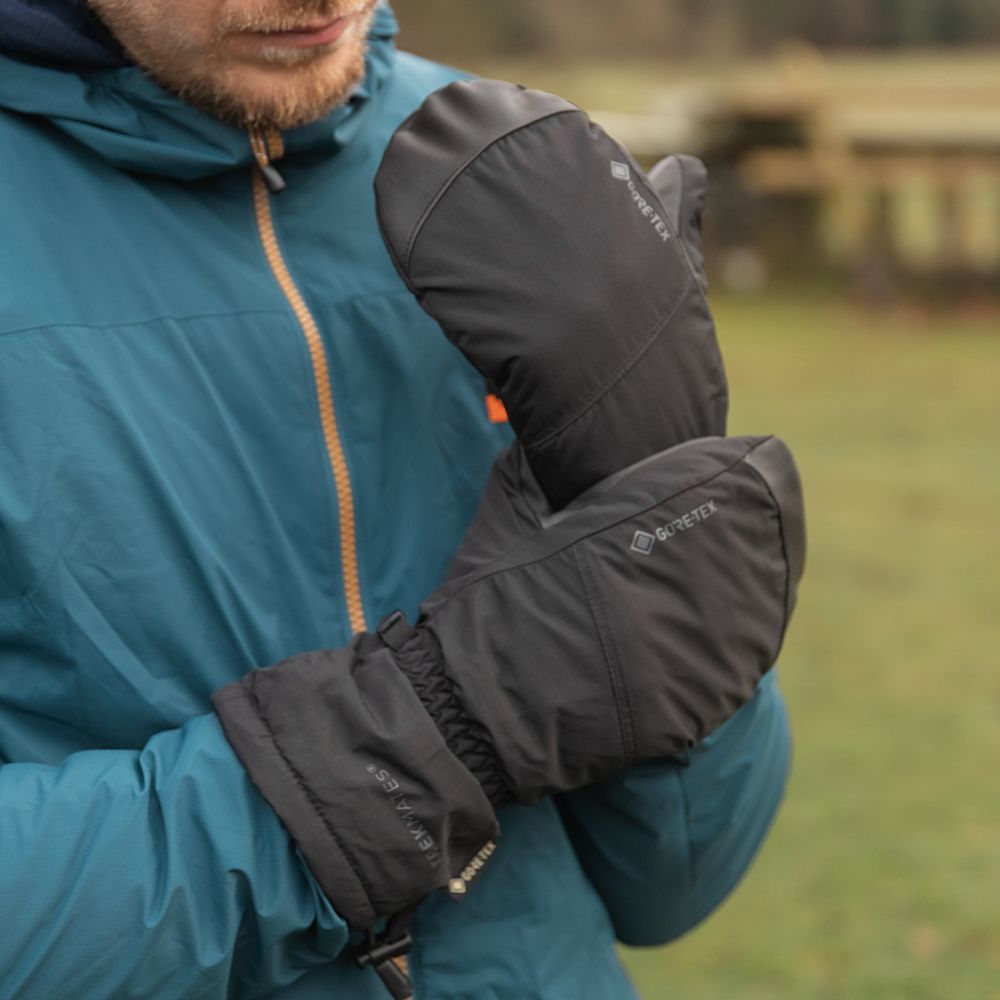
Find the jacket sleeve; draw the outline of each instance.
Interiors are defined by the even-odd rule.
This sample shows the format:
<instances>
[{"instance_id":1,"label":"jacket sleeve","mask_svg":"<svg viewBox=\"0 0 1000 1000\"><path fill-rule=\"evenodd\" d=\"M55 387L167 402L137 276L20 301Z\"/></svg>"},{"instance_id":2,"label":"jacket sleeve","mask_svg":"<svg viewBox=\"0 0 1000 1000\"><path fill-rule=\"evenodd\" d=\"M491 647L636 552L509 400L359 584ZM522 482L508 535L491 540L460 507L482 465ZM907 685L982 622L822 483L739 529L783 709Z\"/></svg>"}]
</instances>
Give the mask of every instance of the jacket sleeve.
<instances>
[{"instance_id":1,"label":"jacket sleeve","mask_svg":"<svg viewBox=\"0 0 1000 1000\"><path fill-rule=\"evenodd\" d=\"M203 716L178 729L154 736L142 751L91 751L74 754L57 767L23 762L0 764L0 963L0 997L74 998L154 997L158 1000L266 996L337 955L347 942L346 926L312 882L271 809L253 788L213 716Z\"/></svg>"},{"instance_id":2,"label":"jacket sleeve","mask_svg":"<svg viewBox=\"0 0 1000 1000\"><path fill-rule=\"evenodd\" d=\"M774 670L760 681L755 697L704 742L681 758L645 763L605 783L562 796L560 808L583 867L606 904L618 938L627 945L642 946L662 944L681 936L705 918L730 894L745 873L763 841L781 801L790 761L790 738L786 712Z\"/></svg>"}]
</instances>

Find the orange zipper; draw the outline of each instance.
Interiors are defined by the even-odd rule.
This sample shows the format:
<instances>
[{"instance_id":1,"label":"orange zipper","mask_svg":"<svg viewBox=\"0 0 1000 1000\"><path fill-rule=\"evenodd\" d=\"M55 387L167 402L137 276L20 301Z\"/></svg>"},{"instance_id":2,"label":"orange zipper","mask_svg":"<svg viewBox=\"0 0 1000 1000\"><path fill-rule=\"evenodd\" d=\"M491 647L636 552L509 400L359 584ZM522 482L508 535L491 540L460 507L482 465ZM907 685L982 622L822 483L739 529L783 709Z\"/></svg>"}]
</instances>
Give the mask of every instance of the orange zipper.
<instances>
[{"instance_id":1,"label":"orange zipper","mask_svg":"<svg viewBox=\"0 0 1000 1000\"><path fill-rule=\"evenodd\" d=\"M270 203L270 191L280 191L285 184L271 162L284 154L280 133L251 131L250 140L256 163L253 173L253 197L258 230L269 265L298 322L307 343L311 360L325 444L335 484L339 516L340 547L345 597L350 627L354 633L366 631L366 619L362 601L358 564L354 501L349 472L336 418L327 357L316 323L292 278L278 244Z\"/></svg>"}]
</instances>

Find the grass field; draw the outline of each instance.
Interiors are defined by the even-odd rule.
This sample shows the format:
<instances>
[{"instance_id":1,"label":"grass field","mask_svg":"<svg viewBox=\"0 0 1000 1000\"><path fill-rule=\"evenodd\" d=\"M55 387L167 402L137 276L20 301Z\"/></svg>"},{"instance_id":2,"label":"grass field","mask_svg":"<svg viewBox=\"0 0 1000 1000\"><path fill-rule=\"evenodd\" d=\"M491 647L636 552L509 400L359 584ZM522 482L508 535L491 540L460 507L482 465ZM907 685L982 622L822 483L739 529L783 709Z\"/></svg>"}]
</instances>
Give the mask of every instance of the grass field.
<instances>
[{"instance_id":1,"label":"grass field","mask_svg":"<svg viewBox=\"0 0 1000 1000\"><path fill-rule=\"evenodd\" d=\"M722 998L1000 1000L1000 327L1000 315L965 320L867 313L824 299L770 300L725 300L715 305L733 388L732 433L777 432L793 445L803 470L810 525L810 555L799 610L780 665L797 743L788 797L769 841L743 886L705 925L666 949L625 954L643 1000L718 1000Z\"/></svg>"}]
</instances>

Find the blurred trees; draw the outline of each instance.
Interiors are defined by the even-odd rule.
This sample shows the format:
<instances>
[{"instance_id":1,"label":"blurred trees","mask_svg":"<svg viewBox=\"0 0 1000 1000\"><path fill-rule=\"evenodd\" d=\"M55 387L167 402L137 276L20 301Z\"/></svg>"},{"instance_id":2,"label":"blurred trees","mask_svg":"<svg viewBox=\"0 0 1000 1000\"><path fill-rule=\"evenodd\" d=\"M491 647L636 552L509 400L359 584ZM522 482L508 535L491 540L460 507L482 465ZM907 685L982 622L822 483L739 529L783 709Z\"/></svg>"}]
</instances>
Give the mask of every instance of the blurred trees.
<instances>
[{"instance_id":1,"label":"blurred trees","mask_svg":"<svg viewBox=\"0 0 1000 1000\"><path fill-rule=\"evenodd\" d=\"M403 44L428 55L455 59L488 53L504 56L517 55L679 55L708 56L739 51L765 51L783 39L796 36L822 47L895 47L1000 43L1000 5L992 0L803 0L625 0L445 0L392 0L403 26Z\"/></svg>"}]
</instances>

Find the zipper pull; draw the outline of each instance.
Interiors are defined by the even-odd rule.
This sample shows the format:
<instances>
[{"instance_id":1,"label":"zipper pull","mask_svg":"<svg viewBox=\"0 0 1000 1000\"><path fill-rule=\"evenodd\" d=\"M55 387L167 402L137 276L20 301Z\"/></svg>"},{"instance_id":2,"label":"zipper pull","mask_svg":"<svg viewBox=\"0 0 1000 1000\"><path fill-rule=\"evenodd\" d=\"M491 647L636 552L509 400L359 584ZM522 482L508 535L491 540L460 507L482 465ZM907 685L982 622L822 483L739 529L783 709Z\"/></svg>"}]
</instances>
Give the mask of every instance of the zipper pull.
<instances>
[{"instance_id":1,"label":"zipper pull","mask_svg":"<svg viewBox=\"0 0 1000 1000\"><path fill-rule=\"evenodd\" d=\"M276 169L271 161L271 156L268 150L268 142L260 130L250 129L249 134L251 147L256 163L271 194L276 195L281 193L286 189L287 185L280 172Z\"/></svg>"},{"instance_id":2,"label":"zipper pull","mask_svg":"<svg viewBox=\"0 0 1000 1000\"><path fill-rule=\"evenodd\" d=\"M269 163L259 165L260 169L268 188L271 193L276 195L281 193L286 189L287 185L279 171Z\"/></svg>"},{"instance_id":3,"label":"zipper pull","mask_svg":"<svg viewBox=\"0 0 1000 1000\"><path fill-rule=\"evenodd\" d=\"M395 960L404 957L412 948L412 938L410 930L417 909L416 905L391 918L382 933L378 935L369 930L365 943L355 951L355 960L360 968L371 966L387 989L393 1000L413 1000L413 985L406 971Z\"/></svg>"},{"instance_id":4,"label":"zipper pull","mask_svg":"<svg viewBox=\"0 0 1000 1000\"><path fill-rule=\"evenodd\" d=\"M415 905L389 919L383 932L377 935L372 931L368 932L365 942L355 950L355 960L360 968L371 966L380 978L394 1000L413 1000L413 986L404 965L395 961L407 955L412 947L411 927L419 904ZM465 896L472 882L477 878L497 849L497 842L490 840L480 849L458 876L449 880L445 890L453 901L458 902ZM387 618L379 628L379 634L405 621L401 613L397 612Z\"/></svg>"}]
</instances>

